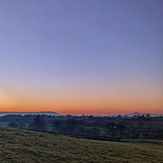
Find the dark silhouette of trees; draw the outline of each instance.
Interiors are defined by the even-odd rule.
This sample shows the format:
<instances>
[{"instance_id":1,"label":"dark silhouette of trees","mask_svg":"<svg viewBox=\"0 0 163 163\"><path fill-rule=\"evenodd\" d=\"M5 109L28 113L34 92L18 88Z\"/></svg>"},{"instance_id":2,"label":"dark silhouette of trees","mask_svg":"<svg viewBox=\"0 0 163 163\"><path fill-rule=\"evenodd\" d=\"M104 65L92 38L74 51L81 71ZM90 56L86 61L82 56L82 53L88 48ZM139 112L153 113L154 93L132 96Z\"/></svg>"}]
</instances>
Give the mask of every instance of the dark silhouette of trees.
<instances>
[{"instance_id":1,"label":"dark silhouette of trees","mask_svg":"<svg viewBox=\"0 0 163 163\"><path fill-rule=\"evenodd\" d=\"M73 133L78 124L77 125L77 120L74 118L68 118L65 123L66 131L69 133Z\"/></svg>"},{"instance_id":2,"label":"dark silhouette of trees","mask_svg":"<svg viewBox=\"0 0 163 163\"><path fill-rule=\"evenodd\" d=\"M108 123L106 125L106 127L110 133L111 130L111 137L114 138L115 138L116 134L115 130L117 129L117 125L113 122Z\"/></svg>"},{"instance_id":3,"label":"dark silhouette of trees","mask_svg":"<svg viewBox=\"0 0 163 163\"><path fill-rule=\"evenodd\" d=\"M117 130L118 128L120 133L120 138L123 138L124 136L124 131L126 130L126 126L122 124L118 124L117 126Z\"/></svg>"},{"instance_id":4,"label":"dark silhouette of trees","mask_svg":"<svg viewBox=\"0 0 163 163\"><path fill-rule=\"evenodd\" d=\"M18 124L14 122L12 122L8 124L8 127L17 128L18 128Z\"/></svg>"},{"instance_id":5,"label":"dark silhouette of trees","mask_svg":"<svg viewBox=\"0 0 163 163\"><path fill-rule=\"evenodd\" d=\"M136 115L132 117L122 116L120 115L112 117L106 116L99 117L93 116L73 116L69 115L65 116L52 116L41 114L43 115L34 115L31 114L27 115L12 115L0 116L0 126L7 123L9 127L11 127L41 131L54 132L60 134L75 135L89 137L107 137L112 140L127 138L143 138L147 139L154 138L160 139L163 138L163 116L158 116L154 117L149 114L143 115Z\"/></svg>"},{"instance_id":6,"label":"dark silhouette of trees","mask_svg":"<svg viewBox=\"0 0 163 163\"><path fill-rule=\"evenodd\" d=\"M29 129L40 131L46 131L46 124L43 119L41 115L38 115L34 117L34 119L33 123L32 123L29 125Z\"/></svg>"},{"instance_id":7,"label":"dark silhouette of trees","mask_svg":"<svg viewBox=\"0 0 163 163\"><path fill-rule=\"evenodd\" d=\"M57 132L62 132L62 130L63 124L61 120L54 120L52 126L53 126L53 130Z\"/></svg>"},{"instance_id":8,"label":"dark silhouette of trees","mask_svg":"<svg viewBox=\"0 0 163 163\"><path fill-rule=\"evenodd\" d=\"M144 124L143 121L145 120L145 116L143 115L141 116L140 116L137 118L139 123L139 128L142 128Z\"/></svg>"},{"instance_id":9,"label":"dark silhouette of trees","mask_svg":"<svg viewBox=\"0 0 163 163\"><path fill-rule=\"evenodd\" d=\"M92 135L95 136L100 136L100 130L98 128L94 127L92 130Z\"/></svg>"}]
</instances>

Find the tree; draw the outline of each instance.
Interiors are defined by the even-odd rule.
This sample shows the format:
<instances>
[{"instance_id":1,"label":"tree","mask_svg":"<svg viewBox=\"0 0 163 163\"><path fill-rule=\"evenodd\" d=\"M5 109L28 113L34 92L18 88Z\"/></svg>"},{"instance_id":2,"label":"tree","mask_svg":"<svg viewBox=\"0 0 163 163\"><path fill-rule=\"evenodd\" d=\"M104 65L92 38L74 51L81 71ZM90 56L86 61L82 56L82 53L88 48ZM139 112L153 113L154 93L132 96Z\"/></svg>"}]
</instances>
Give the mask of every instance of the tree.
<instances>
[{"instance_id":1,"label":"tree","mask_svg":"<svg viewBox=\"0 0 163 163\"><path fill-rule=\"evenodd\" d=\"M41 115L36 115L38 116L34 117L34 122L29 125L29 129L40 131L46 131L46 124L43 119Z\"/></svg>"},{"instance_id":2,"label":"tree","mask_svg":"<svg viewBox=\"0 0 163 163\"><path fill-rule=\"evenodd\" d=\"M117 129L117 125L113 122L109 123L108 124L107 122L106 127L110 132L111 130L111 135L113 139L116 135L115 129L116 130Z\"/></svg>"},{"instance_id":3,"label":"tree","mask_svg":"<svg viewBox=\"0 0 163 163\"><path fill-rule=\"evenodd\" d=\"M92 129L92 135L95 136L100 136L100 129L99 129L95 127Z\"/></svg>"},{"instance_id":4,"label":"tree","mask_svg":"<svg viewBox=\"0 0 163 163\"><path fill-rule=\"evenodd\" d=\"M61 131L62 121L60 120L54 120L53 125L52 123L53 126L53 130L55 131L56 129L58 133L59 132Z\"/></svg>"},{"instance_id":5,"label":"tree","mask_svg":"<svg viewBox=\"0 0 163 163\"><path fill-rule=\"evenodd\" d=\"M138 119L139 124L139 128L142 128L144 124L143 121L145 120L145 116L143 115L141 116L139 116Z\"/></svg>"},{"instance_id":6,"label":"tree","mask_svg":"<svg viewBox=\"0 0 163 163\"><path fill-rule=\"evenodd\" d=\"M14 122L12 122L8 124L8 127L17 128L18 126L18 124Z\"/></svg>"},{"instance_id":7,"label":"tree","mask_svg":"<svg viewBox=\"0 0 163 163\"><path fill-rule=\"evenodd\" d=\"M77 125L77 120L74 118L68 118L65 123L67 132L69 133L73 133L75 129L75 128L78 124Z\"/></svg>"},{"instance_id":8,"label":"tree","mask_svg":"<svg viewBox=\"0 0 163 163\"><path fill-rule=\"evenodd\" d=\"M126 126L125 126L122 124L118 124L117 127L119 129L120 133L120 138L123 138L124 134L125 129L126 131Z\"/></svg>"}]
</instances>

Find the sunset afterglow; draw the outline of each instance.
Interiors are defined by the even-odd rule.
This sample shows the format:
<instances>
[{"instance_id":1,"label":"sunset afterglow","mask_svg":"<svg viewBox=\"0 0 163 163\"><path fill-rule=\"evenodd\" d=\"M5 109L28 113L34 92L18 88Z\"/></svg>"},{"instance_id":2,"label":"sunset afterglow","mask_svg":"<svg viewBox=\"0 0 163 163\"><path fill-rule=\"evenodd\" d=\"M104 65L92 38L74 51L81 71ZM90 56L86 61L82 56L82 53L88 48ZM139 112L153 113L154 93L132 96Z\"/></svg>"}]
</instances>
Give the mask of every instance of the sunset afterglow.
<instances>
[{"instance_id":1,"label":"sunset afterglow","mask_svg":"<svg viewBox=\"0 0 163 163\"><path fill-rule=\"evenodd\" d=\"M21 1L0 1L0 35L0 105L0 111L7 112L24 112L47 111L52 111L63 114L89 114L96 115L123 114L137 112L159 114L163 114L163 45L163 35L162 31L163 27L163 2L158 0L154 1L122 1L106 0L100 1L96 0L80 1L62 1L58 0L54 1Z\"/></svg>"}]
</instances>

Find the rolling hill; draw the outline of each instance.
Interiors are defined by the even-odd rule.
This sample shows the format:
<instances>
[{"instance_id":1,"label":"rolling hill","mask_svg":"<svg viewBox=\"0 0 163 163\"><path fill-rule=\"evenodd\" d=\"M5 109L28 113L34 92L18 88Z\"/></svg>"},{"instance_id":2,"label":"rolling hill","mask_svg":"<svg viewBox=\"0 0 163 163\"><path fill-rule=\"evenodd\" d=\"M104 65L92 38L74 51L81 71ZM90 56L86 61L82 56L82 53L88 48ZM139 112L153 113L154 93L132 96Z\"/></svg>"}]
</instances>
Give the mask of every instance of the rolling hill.
<instances>
[{"instance_id":1,"label":"rolling hill","mask_svg":"<svg viewBox=\"0 0 163 163\"><path fill-rule=\"evenodd\" d=\"M5 127L0 127L0 162L4 163L8 163L12 162L17 163L33 163L38 162L42 163L61 162L82 162L105 163L117 163L121 162L126 163L131 163L129 162L136 163L140 162L149 163L158 163L163 162L163 144L138 143L116 142L99 141L79 139L70 137L50 134L46 133L42 133L25 130L14 129Z\"/></svg>"},{"instance_id":2,"label":"rolling hill","mask_svg":"<svg viewBox=\"0 0 163 163\"><path fill-rule=\"evenodd\" d=\"M39 115L37 114L41 115L45 115L58 116L59 114L55 112L53 112L47 111L49 112L45 111L42 111L38 112L0 112L0 116L11 115L23 115L21 116L28 115Z\"/></svg>"}]
</instances>

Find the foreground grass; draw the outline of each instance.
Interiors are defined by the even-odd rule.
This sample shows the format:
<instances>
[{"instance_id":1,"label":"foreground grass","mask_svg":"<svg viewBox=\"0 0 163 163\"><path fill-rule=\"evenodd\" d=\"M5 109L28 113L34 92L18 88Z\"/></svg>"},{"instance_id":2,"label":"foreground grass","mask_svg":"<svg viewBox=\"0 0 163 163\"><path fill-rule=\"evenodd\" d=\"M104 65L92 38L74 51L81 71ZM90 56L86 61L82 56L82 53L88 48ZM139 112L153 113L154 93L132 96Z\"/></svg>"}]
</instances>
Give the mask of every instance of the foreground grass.
<instances>
[{"instance_id":1,"label":"foreground grass","mask_svg":"<svg viewBox=\"0 0 163 163\"><path fill-rule=\"evenodd\" d=\"M129 162L134 163L159 163L163 162L163 145L159 144L131 143L110 142L90 140L86 140L68 137L64 136L59 136L50 134L21 130L8 128L4 127L0 127L0 162L4 162L9 163L11 162L16 163L20 162L21 163L26 163L45 162L49 163L56 162L87 162L96 163L94 162L101 163L117 163L121 162L125 163Z\"/></svg>"}]
</instances>

